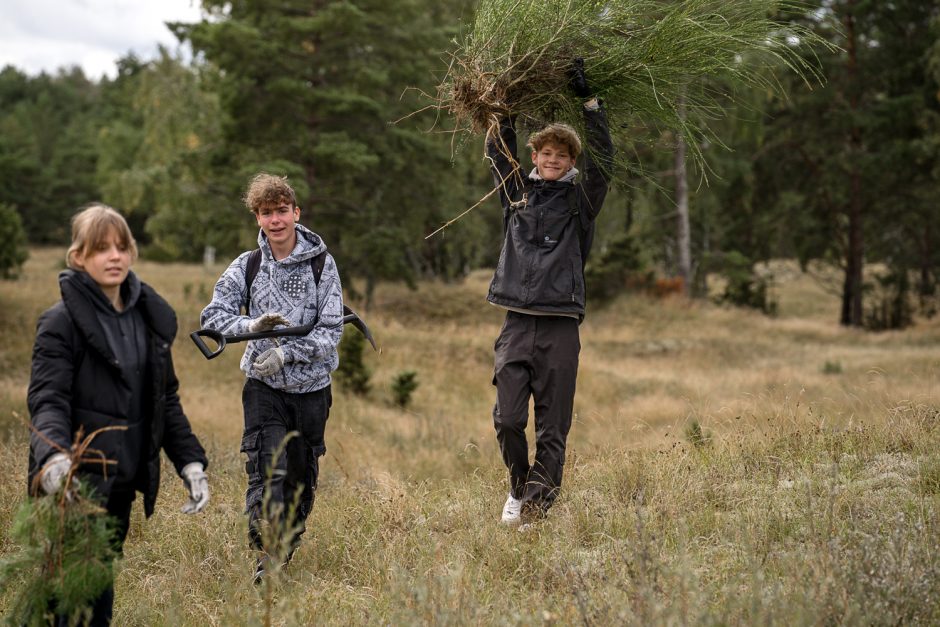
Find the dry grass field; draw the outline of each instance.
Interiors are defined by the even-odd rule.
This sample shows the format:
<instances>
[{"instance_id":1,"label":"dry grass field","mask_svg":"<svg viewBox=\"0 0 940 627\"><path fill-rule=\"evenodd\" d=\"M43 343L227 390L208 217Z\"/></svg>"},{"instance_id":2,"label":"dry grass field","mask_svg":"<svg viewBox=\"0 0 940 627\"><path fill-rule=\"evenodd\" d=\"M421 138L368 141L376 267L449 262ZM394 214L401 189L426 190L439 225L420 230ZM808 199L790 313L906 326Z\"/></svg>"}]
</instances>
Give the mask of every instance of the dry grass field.
<instances>
[{"instance_id":1,"label":"dry grass field","mask_svg":"<svg viewBox=\"0 0 940 627\"><path fill-rule=\"evenodd\" d=\"M320 489L303 544L289 569L267 587L253 587L242 502L245 480L238 446L241 429L239 345L231 345L218 360L206 361L187 338L222 267L139 262L134 270L175 305L181 329L174 351L184 407L210 454L211 504L199 517L182 516L183 486L168 466L154 518L136 512L117 578L116 625L474 624L938 624L940 613L940 320L922 320L906 331L870 334L837 326L838 298L784 262L776 267L779 316L670 299L625 296L608 307L591 310L581 329L581 364L564 490L549 518L528 534L501 528L497 522L507 487L492 428L492 347L503 317L484 300L489 272L476 272L460 285L424 284L415 293L396 285L381 286L370 311L362 311L383 351L365 356L372 373L372 391L364 398L337 392L328 426ZM5 530L24 493L26 465L25 396L35 318L58 298L56 279L63 250L34 250L20 281L0 283L0 415L6 471L0 478L0 530ZM392 403L391 380L403 370L417 370L419 387L404 411ZM4 535L0 548L4 555L15 549ZM0 609L7 607L11 591L0 593Z\"/></svg>"}]
</instances>

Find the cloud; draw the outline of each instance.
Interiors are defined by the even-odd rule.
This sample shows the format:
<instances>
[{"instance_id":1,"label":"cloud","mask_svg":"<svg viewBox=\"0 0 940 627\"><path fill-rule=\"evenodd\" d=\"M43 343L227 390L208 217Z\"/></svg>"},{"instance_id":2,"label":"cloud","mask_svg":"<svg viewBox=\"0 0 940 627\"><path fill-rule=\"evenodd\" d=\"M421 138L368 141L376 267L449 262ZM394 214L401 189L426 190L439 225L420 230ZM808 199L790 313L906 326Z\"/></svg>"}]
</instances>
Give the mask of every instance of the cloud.
<instances>
[{"instance_id":1,"label":"cloud","mask_svg":"<svg viewBox=\"0 0 940 627\"><path fill-rule=\"evenodd\" d=\"M154 57L159 43L174 48L179 44L164 24L168 21L194 22L200 19L199 0L32 0L25 2L14 0L0 0L3 16L0 22L0 66L12 65L28 73L53 72L60 67L81 66L89 77L97 78L104 74L112 77L116 74L115 60L131 51L144 58Z\"/></svg>"}]
</instances>

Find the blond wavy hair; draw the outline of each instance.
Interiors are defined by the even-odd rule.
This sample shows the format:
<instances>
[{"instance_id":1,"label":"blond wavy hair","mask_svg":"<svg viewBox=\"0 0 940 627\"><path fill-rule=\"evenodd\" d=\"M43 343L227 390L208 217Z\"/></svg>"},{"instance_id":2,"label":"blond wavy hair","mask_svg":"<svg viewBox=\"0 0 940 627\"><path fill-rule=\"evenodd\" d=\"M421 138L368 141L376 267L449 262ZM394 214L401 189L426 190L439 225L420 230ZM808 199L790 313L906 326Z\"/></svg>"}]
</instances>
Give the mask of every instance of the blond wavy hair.
<instances>
[{"instance_id":1,"label":"blond wavy hair","mask_svg":"<svg viewBox=\"0 0 940 627\"><path fill-rule=\"evenodd\" d=\"M551 143L566 147L572 159L576 159L582 153L582 146L580 138L574 128L566 124L560 123L553 123L530 135L527 145L530 149L536 152L540 151L546 144Z\"/></svg>"},{"instance_id":2,"label":"blond wavy hair","mask_svg":"<svg viewBox=\"0 0 940 627\"><path fill-rule=\"evenodd\" d=\"M277 176L262 172L252 178L244 195L243 200L249 210L256 213L265 207L277 206L284 202L290 203L291 208L296 207L296 195L286 177Z\"/></svg>"}]
</instances>

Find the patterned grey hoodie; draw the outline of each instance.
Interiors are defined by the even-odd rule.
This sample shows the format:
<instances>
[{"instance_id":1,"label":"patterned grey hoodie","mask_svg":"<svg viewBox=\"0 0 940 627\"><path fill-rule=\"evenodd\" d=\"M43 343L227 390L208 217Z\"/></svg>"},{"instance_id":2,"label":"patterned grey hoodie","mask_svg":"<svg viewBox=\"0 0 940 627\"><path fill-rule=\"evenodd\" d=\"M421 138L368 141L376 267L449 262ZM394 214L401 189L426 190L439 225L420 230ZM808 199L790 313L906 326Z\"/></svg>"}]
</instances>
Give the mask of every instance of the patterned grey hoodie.
<instances>
[{"instance_id":1,"label":"patterned grey hoodie","mask_svg":"<svg viewBox=\"0 0 940 627\"><path fill-rule=\"evenodd\" d=\"M250 320L268 312L279 313L291 321L291 327L311 323L319 315L317 326L307 336L257 340L248 343L240 364L241 370L249 377L257 379L274 388L293 393L305 393L324 388L331 383L331 372L338 367L337 347L342 334L343 301L340 281L335 262L330 255L326 255L319 286L314 280L310 259L327 249L323 239L299 223L296 227L297 243L289 256L279 261L274 260L266 236L259 230L258 242L262 255L259 271L252 284L249 316L240 315L240 308L246 300L245 272L250 251L243 253L231 263L216 284L212 300L201 313L201 325L229 335L247 333ZM252 364L263 351L278 345L284 349L284 368L268 378L255 375Z\"/></svg>"}]
</instances>

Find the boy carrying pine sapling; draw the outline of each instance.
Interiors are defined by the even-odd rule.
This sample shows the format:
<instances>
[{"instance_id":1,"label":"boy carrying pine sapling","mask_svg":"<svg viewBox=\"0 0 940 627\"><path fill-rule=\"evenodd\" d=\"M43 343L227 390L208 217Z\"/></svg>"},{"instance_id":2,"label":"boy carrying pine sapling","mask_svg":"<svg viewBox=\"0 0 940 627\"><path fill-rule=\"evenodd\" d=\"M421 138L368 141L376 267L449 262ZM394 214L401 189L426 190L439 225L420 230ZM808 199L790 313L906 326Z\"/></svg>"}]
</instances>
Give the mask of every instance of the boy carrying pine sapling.
<instances>
[{"instance_id":1,"label":"boy carrying pine sapling","mask_svg":"<svg viewBox=\"0 0 940 627\"><path fill-rule=\"evenodd\" d=\"M566 440L571 424L580 346L578 325L585 315L584 265L591 246L595 223L609 187L608 175L599 165L609 165L614 152L604 109L588 87L582 59L575 59L569 72L569 87L582 102L589 151L583 153L583 170L574 167L583 149L576 130L565 124L553 123L530 136L528 143L534 167L527 176L520 171L516 155L516 136L513 117L503 118L497 136L487 136L487 150L503 207L503 246L487 299L493 304L507 310L505 321L495 344L494 384L497 389L493 418L501 453L509 472L509 490L500 521L525 528L545 515L559 493L565 459ZM526 436L529 396L534 398L536 445L534 462L530 464Z\"/></svg>"}]
</instances>

